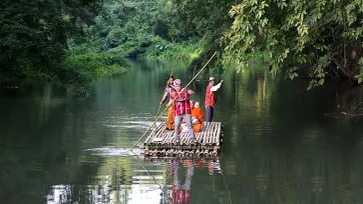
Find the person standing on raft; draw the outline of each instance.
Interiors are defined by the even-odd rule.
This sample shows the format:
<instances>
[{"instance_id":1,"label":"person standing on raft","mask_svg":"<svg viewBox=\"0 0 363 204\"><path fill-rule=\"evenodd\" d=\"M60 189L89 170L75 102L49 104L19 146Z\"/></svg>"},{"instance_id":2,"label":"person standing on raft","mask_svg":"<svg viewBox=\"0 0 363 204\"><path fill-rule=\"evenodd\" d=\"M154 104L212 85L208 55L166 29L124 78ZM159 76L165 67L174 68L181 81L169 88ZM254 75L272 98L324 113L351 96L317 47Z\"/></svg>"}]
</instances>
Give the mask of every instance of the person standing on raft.
<instances>
[{"instance_id":1,"label":"person standing on raft","mask_svg":"<svg viewBox=\"0 0 363 204\"><path fill-rule=\"evenodd\" d=\"M168 79L168 82L167 87L163 96L162 100L160 101L160 105L164 103L167 99L168 97L170 102L170 97L173 90L174 90L173 87L174 76L171 75ZM174 124L173 107L171 106L169 106L168 111L166 122L166 129L169 130L174 130Z\"/></svg>"},{"instance_id":2,"label":"person standing on raft","mask_svg":"<svg viewBox=\"0 0 363 204\"><path fill-rule=\"evenodd\" d=\"M215 79L214 77L210 77L208 86L206 88L205 104L206 114L206 122L212 122L213 116L214 107L216 104L215 93L221 86L223 82L223 80L222 80L215 86L214 87Z\"/></svg>"},{"instance_id":3,"label":"person standing on raft","mask_svg":"<svg viewBox=\"0 0 363 204\"><path fill-rule=\"evenodd\" d=\"M180 126L182 122L183 118L185 122L193 139L192 138L193 142L196 142L196 140L194 132L192 126L191 109L190 104L190 100L189 95L191 95L195 94L195 92L187 88L182 88L182 83L180 79L176 79L174 82L174 87L175 91L172 92L171 96L171 100L175 100L174 105L173 103L174 125L174 135L176 138L176 142L179 143L180 141ZM168 106L172 105L169 101Z\"/></svg>"}]
</instances>

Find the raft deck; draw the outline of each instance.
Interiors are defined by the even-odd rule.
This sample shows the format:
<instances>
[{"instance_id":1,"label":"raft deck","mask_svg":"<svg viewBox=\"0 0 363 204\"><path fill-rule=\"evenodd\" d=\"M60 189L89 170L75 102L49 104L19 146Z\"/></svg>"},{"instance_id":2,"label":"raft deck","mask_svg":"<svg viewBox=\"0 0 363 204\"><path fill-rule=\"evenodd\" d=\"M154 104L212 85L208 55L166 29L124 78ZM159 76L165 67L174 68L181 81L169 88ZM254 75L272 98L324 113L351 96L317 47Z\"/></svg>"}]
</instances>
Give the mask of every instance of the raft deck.
<instances>
[{"instance_id":1,"label":"raft deck","mask_svg":"<svg viewBox=\"0 0 363 204\"><path fill-rule=\"evenodd\" d=\"M154 128L147 138L144 143L145 152L144 153L145 156L191 156L195 155L197 156L201 155L206 156L217 156L221 147L223 134L221 122L205 122L202 132L195 133L197 143L192 142L192 136L188 133L180 133L180 143L176 143L176 139L174 136L174 130L166 130L166 124L160 125Z\"/></svg>"}]
</instances>

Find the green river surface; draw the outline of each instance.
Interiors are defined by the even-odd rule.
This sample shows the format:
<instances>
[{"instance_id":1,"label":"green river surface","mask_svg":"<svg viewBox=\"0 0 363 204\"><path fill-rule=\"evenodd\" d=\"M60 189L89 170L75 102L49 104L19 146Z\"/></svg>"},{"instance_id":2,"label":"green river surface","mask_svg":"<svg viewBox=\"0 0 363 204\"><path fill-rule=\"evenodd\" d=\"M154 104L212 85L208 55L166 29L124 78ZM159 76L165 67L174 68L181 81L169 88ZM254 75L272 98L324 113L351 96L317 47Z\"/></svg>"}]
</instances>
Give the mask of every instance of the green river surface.
<instances>
[{"instance_id":1,"label":"green river surface","mask_svg":"<svg viewBox=\"0 0 363 204\"><path fill-rule=\"evenodd\" d=\"M212 160L197 160L191 162L180 160L145 160L138 147L134 152L128 151L154 121L165 83L172 66L172 62L139 61L131 63L130 71L120 76L104 78L92 84L90 97L82 100L75 98L62 87L51 85L39 87L0 90L0 203L4 204L113 203L153 204L177 202L172 192L174 184L183 185L190 193L190 198L181 203L221 204L298 203L322 203L326 204L341 203L363 203L363 120L356 118L346 120L329 117L325 114L338 111L353 98L361 100L363 94L360 89L347 90L332 82L311 91L306 91L309 81L301 80L288 81L274 79L265 69L246 69L237 74L231 67L225 76L216 76L218 82L222 77L225 82L218 92L214 121L222 122L224 129L224 142L219 158ZM203 104L208 75L207 71L189 87L197 93L191 98ZM193 77L187 74L185 66L180 62L174 75L185 83ZM159 123L166 121L164 116Z\"/></svg>"}]
</instances>

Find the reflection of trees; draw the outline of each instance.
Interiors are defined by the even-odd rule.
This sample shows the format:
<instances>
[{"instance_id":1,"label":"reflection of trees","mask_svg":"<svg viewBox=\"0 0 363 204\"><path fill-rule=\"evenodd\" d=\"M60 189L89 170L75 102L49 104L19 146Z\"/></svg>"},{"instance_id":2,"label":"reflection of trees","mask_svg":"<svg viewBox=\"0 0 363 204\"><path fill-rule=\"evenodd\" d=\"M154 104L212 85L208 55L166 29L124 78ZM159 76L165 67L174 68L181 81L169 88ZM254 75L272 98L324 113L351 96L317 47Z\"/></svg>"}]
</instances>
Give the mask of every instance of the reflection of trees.
<instances>
[{"instance_id":1,"label":"reflection of trees","mask_svg":"<svg viewBox=\"0 0 363 204\"><path fill-rule=\"evenodd\" d=\"M234 73L226 75L227 80L223 88L220 92L219 97L221 101L217 106L216 110L221 112L220 121L223 121L223 124L229 128L225 130L225 135L228 135L227 145L231 144L234 148L238 148L239 142L242 141L238 138L244 133L240 132L241 124L253 126L262 131L256 131L262 134L264 129L268 129L273 122L270 115L270 103L273 87L275 85L270 79L269 73L262 67L258 67L256 68L244 69L239 73Z\"/></svg>"},{"instance_id":2,"label":"reflection of trees","mask_svg":"<svg viewBox=\"0 0 363 204\"><path fill-rule=\"evenodd\" d=\"M352 88L350 83L345 81L342 82L337 84L336 89L335 96L335 106L331 111L326 114L329 117L335 118L339 122L345 123L349 123L352 119L355 119L363 116L363 92L361 88L359 87L354 87Z\"/></svg>"},{"instance_id":3,"label":"reflection of trees","mask_svg":"<svg viewBox=\"0 0 363 204\"><path fill-rule=\"evenodd\" d=\"M358 155L363 152L358 144L361 139L361 130L359 123L336 127L334 123L329 122L324 115L334 108L335 90L331 87L324 87L308 92L304 89L303 82L269 81L269 77L262 74L255 75L246 71L235 84L236 99L234 104L228 104L229 108L233 106L234 112L225 118L227 122L229 117L233 119L225 127L225 144L222 150L222 154L225 159L224 168L226 179L229 183L233 202L238 203L358 203L362 202L363 197L359 192L363 189L359 183L363 173Z\"/></svg>"},{"instance_id":4,"label":"reflection of trees","mask_svg":"<svg viewBox=\"0 0 363 204\"><path fill-rule=\"evenodd\" d=\"M216 120L223 121L225 138L222 154L223 177L219 174L209 175L207 168L195 168L192 185L192 203L229 203L227 184L233 203L363 203L360 183L363 173L359 155L363 154L361 146L361 125L357 122L336 127L328 121L324 115L336 107L333 100L324 100L324 98L335 99L335 89L331 91L329 85L307 92L305 83L271 81L269 75L263 70L250 70L246 69L239 73L226 74L225 83L217 95ZM159 83L161 88L165 85L164 79L168 74L160 67L160 73L150 76L135 69L135 77L123 77L124 82L113 78L102 82L95 89L97 94L89 100L78 103L69 103L63 92L52 89L32 93L26 96L24 100L1 100L0 112L7 117L0 117L0 126L2 138L0 145L0 191L1 203L42 203L44 195L49 194L48 200L57 203L62 198L68 202L92 203L98 201L128 203L153 199L160 201L161 188L170 191L172 180L166 173L164 164L145 164L147 169L152 176L148 175L140 162L130 157L103 157L89 156L83 149L111 144L124 147L131 144L134 136L140 134L140 130L129 129L105 128L105 124L113 125L123 114L129 116L133 111L141 113L149 112L151 116L158 107L143 106L145 98L150 98L150 103L157 104L163 91L155 87L152 83ZM205 82L199 81L194 84L200 98L204 99ZM145 87L156 94L145 94L145 90L134 92ZM181 176L186 174L186 167L180 167ZM101 124L96 118L110 119ZM136 85L131 88L123 84Z\"/></svg>"},{"instance_id":5,"label":"reflection of trees","mask_svg":"<svg viewBox=\"0 0 363 204\"><path fill-rule=\"evenodd\" d=\"M310 91L306 91L306 84L302 81L280 81L272 80L268 73L264 71L246 69L235 75L235 81L227 90L223 89L218 95L223 101L218 104L216 110L222 113L216 117L224 123L224 144L222 150L224 174L230 188L233 203L362 203L363 196L359 192L363 189L359 183L363 173L358 155L363 152L359 144L361 137L361 126L357 121L337 127L324 115L337 107L335 103L336 97L335 88L332 84ZM356 89L343 98L344 92L339 92L339 102L347 104L348 95L352 98L361 98ZM223 192L221 183L218 187L222 190L216 194ZM211 191L206 193L212 195Z\"/></svg>"},{"instance_id":6,"label":"reflection of trees","mask_svg":"<svg viewBox=\"0 0 363 204\"><path fill-rule=\"evenodd\" d=\"M235 157L230 160L235 161L239 158L239 162L230 163L225 166L224 172L231 188L232 199L234 203L361 203L363 198L360 192L362 188L359 182L362 178L363 173L359 158L363 150L357 151L358 146L351 144L342 144L337 140L335 145L329 144L325 144L315 138L307 138L289 150L278 146L275 150L271 149L276 145L269 141L265 146L251 145L252 143L248 141L241 147L243 156Z\"/></svg>"},{"instance_id":7,"label":"reflection of trees","mask_svg":"<svg viewBox=\"0 0 363 204\"><path fill-rule=\"evenodd\" d=\"M166 183L165 176L166 171L165 166L155 166L152 162L151 164L143 163L139 158L127 157L109 157L104 160L102 165L100 168L96 177L92 183L87 185L54 185L48 194L47 199L48 203L64 203L77 201L83 203L159 203L162 190L161 186ZM76 197L69 196L77 193Z\"/></svg>"},{"instance_id":8,"label":"reflection of trees","mask_svg":"<svg viewBox=\"0 0 363 204\"><path fill-rule=\"evenodd\" d=\"M55 183L65 183L78 182L83 179L87 179L87 173L92 174L97 170L97 163L88 165L87 169L83 169L82 160L83 149L82 148L84 138L88 136L84 131L84 127L89 125L89 120L86 119L88 115L84 108L77 107L77 105L66 103L67 99L64 94L64 90L51 87L46 87L42 89L24 92L19 91L21 100L14 95L3 100L0 107L2 114L8 116L8 121L3 118L0 119L0 124L3 137L0 146L1 151L0 156L0 196L2 199L1 203L24 203L25 200L30 203L42 203L44 200L44 191L46 191L46 186Z\"/></svg>"}]
</instances>

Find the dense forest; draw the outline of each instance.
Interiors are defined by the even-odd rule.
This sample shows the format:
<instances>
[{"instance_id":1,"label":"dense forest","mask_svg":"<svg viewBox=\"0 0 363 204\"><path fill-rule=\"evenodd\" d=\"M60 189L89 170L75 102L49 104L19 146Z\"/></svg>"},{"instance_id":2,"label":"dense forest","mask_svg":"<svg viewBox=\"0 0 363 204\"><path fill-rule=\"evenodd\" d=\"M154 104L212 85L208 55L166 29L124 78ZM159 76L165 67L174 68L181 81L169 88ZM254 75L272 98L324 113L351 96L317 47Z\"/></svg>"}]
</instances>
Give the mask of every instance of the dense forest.
<instances>
[{"instance_id":1,"label":"dense forest","mask_svg":"<svg viewBox=\"0 0 363 204\"><path fill-rule=\"evenodd\" d=\"M174 59L183 45L182 58L189 63L191 71L201 67L214 51L218 51L217 60L213 61L215 71L221 72L227 60L232 58L237 65L237 71L248 66L252 60L262 63L273 73L280 73L288 79L303 77L309 79L308 89L324 84L326 78L346 78L357 84L363 80L361 69L363 64L362 43L363 29L361 25L363 10L362 1L322 0L315 1L287 0L158 0L65 0L57 1L53 0L15 1L5 0L0 3L0 78L1 84L14 84L55 81L68 85L78 85L87 84L97 77L119 74L127 70L127 59L139 58Z\"/></svg>"}]
</instances>

